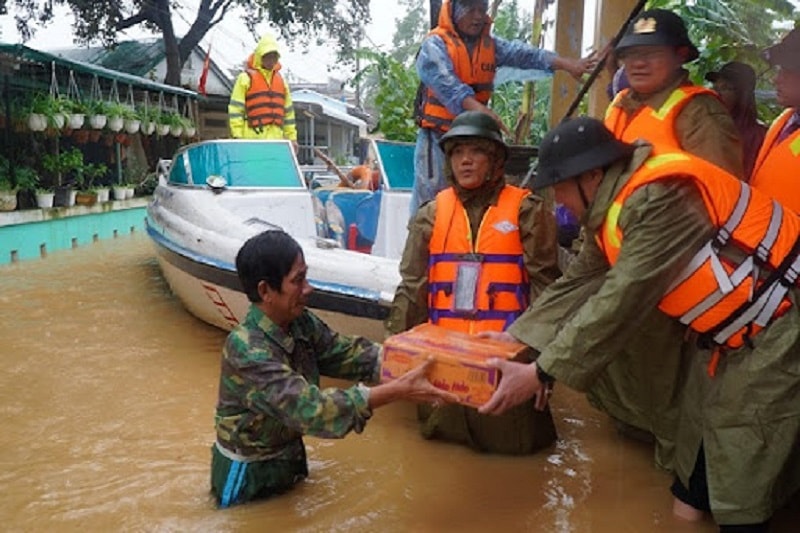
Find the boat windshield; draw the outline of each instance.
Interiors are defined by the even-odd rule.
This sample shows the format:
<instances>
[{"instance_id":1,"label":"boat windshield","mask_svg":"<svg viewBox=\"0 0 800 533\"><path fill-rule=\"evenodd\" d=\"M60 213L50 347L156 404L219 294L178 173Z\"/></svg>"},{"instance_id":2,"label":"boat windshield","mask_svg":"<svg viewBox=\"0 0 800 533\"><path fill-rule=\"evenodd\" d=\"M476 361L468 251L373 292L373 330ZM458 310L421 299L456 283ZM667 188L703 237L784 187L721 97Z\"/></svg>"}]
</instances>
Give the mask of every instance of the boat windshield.
<instances>
[{"instance_id":1,"label":"boat windshield","mask_svg":"<svg viewBox=\"0 0 800 533\"><path fill-rule=\"evenodd\" d=\"M286 141L223 140L198 143L186 147L177 154L171 167L169 178L170 183L178 184L204 186L209 176L221 176L229 187L305 188L290 143Z\"/></svg>"},{"instance_id":2,"label":"boat windshield","mask_svg":"<svg viewBox=\"0 0 800 533\"><path fill-rule=\"evenodd\" d=\"M379 163L384 173L384 177L390 190L412 190L414 181L414 153L415 145L411 143L396 142L380 140L374 140L375 148L378 155Z\"/></svg>"}]
</instances>

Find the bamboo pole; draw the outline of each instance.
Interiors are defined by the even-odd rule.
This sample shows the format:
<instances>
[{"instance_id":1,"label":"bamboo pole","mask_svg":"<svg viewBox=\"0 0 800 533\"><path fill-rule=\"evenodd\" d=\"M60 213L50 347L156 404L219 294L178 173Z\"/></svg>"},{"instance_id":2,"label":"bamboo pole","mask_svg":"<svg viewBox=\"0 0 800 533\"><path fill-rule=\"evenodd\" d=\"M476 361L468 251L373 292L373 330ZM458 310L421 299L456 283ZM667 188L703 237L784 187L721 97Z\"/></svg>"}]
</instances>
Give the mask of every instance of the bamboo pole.
<instances>
[{"instance_id":1,"label":"bamboo pole","mask_svg":"<svg viewBox=\"0 0 800 533\"><path fill-rule=\"evenodd\" d=\"M514 129L514 144L524 144L524 142L529 136L534 113L535 101L535 88L533 82L528 81L523 85L522 100L516 123ZM542 20L545 4L545 0L535 0L532 21L531 44L534 46L539 46L541 42L542 24Z\"/></svg>"}]
</instances>

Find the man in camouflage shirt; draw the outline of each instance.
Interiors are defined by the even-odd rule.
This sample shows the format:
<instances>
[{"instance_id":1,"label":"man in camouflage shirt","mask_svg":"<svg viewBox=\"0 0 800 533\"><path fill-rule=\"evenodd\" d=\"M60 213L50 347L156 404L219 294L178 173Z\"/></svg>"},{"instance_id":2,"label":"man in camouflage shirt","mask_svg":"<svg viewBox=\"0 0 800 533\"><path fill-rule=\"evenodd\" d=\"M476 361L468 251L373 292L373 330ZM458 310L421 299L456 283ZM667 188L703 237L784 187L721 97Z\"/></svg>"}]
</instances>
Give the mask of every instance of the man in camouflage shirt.
<instances>
[{"instance_id":1,"label":"man in camouflage shirt","mask_svg":"<svg viewBox=\"0 0 800 533\"><path fill-rule=\"evenodd\" d=\"M220 508L283 492L308 475L303 435L307 434L322 438L341 438L351 431L362 432L374 408L401 399L436 402L455 401L455 396L435 388L425 377L431 361L395 381L370 388L360 383L347 389L320 389L320 375L372 383L378 381L382 347L364 338L339 335L306 308L306 300L312 290L306 278L307 267L299 244L283 231L268 231L248 239L236 256L237 271L245 292L252 304L245 320L230 333L223 350L218 402L215 420L217 440L212 447L211 486Z\"/></svg>"}]
</instances>

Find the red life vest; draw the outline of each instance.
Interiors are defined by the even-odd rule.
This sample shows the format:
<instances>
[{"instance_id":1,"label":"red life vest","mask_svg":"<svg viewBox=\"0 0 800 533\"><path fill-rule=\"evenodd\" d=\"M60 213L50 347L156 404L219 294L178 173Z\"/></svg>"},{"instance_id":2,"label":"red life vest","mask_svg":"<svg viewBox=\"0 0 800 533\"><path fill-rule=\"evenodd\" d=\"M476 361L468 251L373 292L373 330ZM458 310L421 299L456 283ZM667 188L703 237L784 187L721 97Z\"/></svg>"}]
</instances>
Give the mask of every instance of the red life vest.
<instances>
[{"instance_id":1,"label":"red life vest","mask_svg":"<svg viewBox=\"0 0 800 533\"><path fill-rule=\"evenodd\" d=\"M753 187L770 196L796 213L800 213L800 146L800 129L796 130L777 143L777 139L795 111L793 107L783 112L772 124L767 133L756 160L753 173L749 183Z\"/></svg>"},{"instance_id":2,"label":"red life vest","mask_svg":"<svg viewBox=\"0 0 800 533\"><path fill-rule=\"evenodd\" d=\"M443 40L453 64L456 77L464 83L471 86L475 93L474 97L484 105L488 104L492 94L496 69L495 44L490 32L491 21L488 20L470 55L467 46L458 34L452 21L450 2L445 1L441 7L437 26L428 35L437 35ZM449 130L451 122L455 117L436 96L430 88L423 87L420 126L443 132Z\"/></svg>"},{"instance_id":3,"label":"red life vest","mask_svg":"<svg viewBox=\"0 0 800 533\"><path fill-rule=\"evenodd\" d=\"M653 145L653 152L656 156L661 153L683 150L675 130L676 118L691 99L700 94L709 94L717 96L712 90L697 86L683 86L675 89L659 109L646 106L639 108L634 115L629 117L621 106L617 105L625 95L629 94L630 89L621 90L606 110L605 125L614 135L618 139L624 142L632 143L638 139L645 139Z\"/></svg>"},{"instance_id":4,"label":"red life vest","mask_svg":"<svg viewBox=\"0 0 800 533\"><path fill-rule=\"evenodd\" d=\"M697 253L660 300L659 309L701 333L710 344L737 349L791 306L786 293L796 283L800 269L800 218L757 190L750 187L716 166L682 151L651 157L630 178L620 191L607 212L604 226L597 236L598 243L612 267L616 263L623 241L623 234L618 225L618 218L626 200L640 187L661 179L687 179L696 185L701 194L710 218L718 233ZM741 251L742 258L736 261L719 252L728 245Z\"/></svg>"},{"instance_id":5,"label":"red life vest","mask_svg":"<svg viewBox=\"0 0 800 533\"><path fill-rule=\"evenodd\" d=\"M449 329L471 333L505 330L528 306L530 290L519 226L519 212L522 201L530 191L507 185L501 191L496 206L490 206L483 217L474 246L468 215L452 186L436 196L436 212L429 248L428 286L429 290L428 303L430 322ZM473 281L464 283L469 291L459 291L459 283L469 278Z\"/></svg>"},{"instance_id":6,"label":"red life vest","mask_svg":"<svg viewBox=\"0 0 800 533\"><path fill-rule=\"evenodd\" d=\"M272 78L268 84L262 72L254 69L247 69L250 79L250 86L246 95L245 104L248 126L258 132L264 126L273 124L279 127L283 125L285 112L286 88L282 77L276 68L272 70Z\"/></svg>"}]
</instances>

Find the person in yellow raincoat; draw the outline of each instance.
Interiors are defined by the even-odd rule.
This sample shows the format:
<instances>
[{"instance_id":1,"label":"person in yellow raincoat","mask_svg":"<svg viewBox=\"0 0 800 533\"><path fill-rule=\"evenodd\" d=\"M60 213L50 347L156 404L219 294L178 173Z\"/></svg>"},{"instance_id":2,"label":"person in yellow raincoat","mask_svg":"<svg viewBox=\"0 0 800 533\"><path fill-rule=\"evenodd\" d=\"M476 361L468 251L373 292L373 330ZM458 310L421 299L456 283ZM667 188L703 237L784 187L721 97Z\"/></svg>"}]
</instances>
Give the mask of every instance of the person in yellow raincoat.
<instances>
[{"instance_id":1,"label":"person in yellow raincoat","mask_svg":"<svg viewBox=\"0 0 800 533\"><path fill-rule=\"evenodd\" d=\"M228 108L231 137L239 139L288 139L296 146L297 134L294 110L289 86L280 73L281 66L279 62L280 54L276 39L271 34L265 34L258 43L253 53L248 60L245 70L237 76L232 92Z\"/></svg>"}]
</instances>

